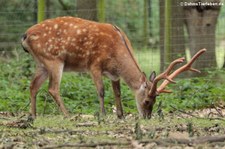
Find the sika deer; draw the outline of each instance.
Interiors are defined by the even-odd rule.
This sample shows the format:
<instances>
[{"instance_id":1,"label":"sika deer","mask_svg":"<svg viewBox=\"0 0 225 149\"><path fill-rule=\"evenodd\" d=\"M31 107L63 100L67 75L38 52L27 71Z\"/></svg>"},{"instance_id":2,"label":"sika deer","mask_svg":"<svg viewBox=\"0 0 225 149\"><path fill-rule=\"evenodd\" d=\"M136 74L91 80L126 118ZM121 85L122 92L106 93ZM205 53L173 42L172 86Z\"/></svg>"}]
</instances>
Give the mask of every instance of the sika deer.
<instances>
[{"instance_id":1,"label":"sika deer","mask_svg":"<svg viewBox=\"0 0 225 149\"><path fill-rule=\"evenodd\" d=\"M156 96L165 91L164 89L167 84L175 81L171 80L182 71L193 70L190 65L206 50L204 49L199 52L191 62L176 71L170 75L168 75L175 64L183 62L183 58L174 61L165 72L158 76L153 72L149 81L140 69L132 53L132 47L126 35L117 27L110 24L100 23L95 22L72 17L58 17L60 18L50 19L33 26L26 31L22 38L22 47L33 56L37 64L37 68L35 76L30 85L31 103L31 114L34 119L36 116L36 95L43 82L49 77L49 92L52 96L62 112L67 116L68 113L61 98L59 93L60 83L63 71L90 72L91 75L96 87L100 102L101 113L105 115L104 102L104 89L102 77L104 75L111 79L113 90L114 91L117 114L119 118L123 117L123 111L121 102L120 83L120 78L122 78L135 94L138 110L141 116L145 118L150 118ZM157 82L162 79L166 79L161 86L157 90Z\"/></svg>"}]
</instances>

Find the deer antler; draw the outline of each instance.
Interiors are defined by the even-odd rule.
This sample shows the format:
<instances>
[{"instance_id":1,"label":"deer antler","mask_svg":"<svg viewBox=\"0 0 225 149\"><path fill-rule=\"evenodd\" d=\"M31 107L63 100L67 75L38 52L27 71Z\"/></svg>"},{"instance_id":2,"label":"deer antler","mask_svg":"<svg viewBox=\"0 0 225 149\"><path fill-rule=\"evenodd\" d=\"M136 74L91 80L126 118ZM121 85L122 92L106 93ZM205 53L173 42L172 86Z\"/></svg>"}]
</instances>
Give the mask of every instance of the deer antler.
<instances>
[{"instance_id":1,"label":"deer antler","mask_svg":"<svg viewBox=\"0 0 225 149\"><path fill-rule=\"evenodd\" d=\"M149 93L149 95L154 95L156 92L157 88L157 84L160 80L165 79L169 82L174 83L176 82L170 78L169 75L175 65L179 63L183 63L184 59L185 58L180 58L175 60L174 60L163 73L160 74L154 79L151 89Z\"/></svg>"},{"instance_id":2,"label":"deer antler","mask_svg":"<svg viewBox=\"0 0 225 149\"><path fill-rule=\"evenodd\" d=\"M184 61L184 58L180 58L178 59L173 61L169 66L166 71L157 76L154 80L153 83L152 87L149 93L149 96L156 95L160 93L171 93L171 91L167 90L165 90L165 87L170 83L174 83L176 82L172 79L174 78L181 73L185 71L191 70L190 71L201 73L200 72L200 71L191 67L191 66L198 57L206 51L206 49L203 49L201 50L195 54L189 62L176 70L171 74L169 74L170 72L176 64L181 63ZM163 79L167 79L163 81L161 85L157 88L157 83Z\"/></svg>"}]
</instances>

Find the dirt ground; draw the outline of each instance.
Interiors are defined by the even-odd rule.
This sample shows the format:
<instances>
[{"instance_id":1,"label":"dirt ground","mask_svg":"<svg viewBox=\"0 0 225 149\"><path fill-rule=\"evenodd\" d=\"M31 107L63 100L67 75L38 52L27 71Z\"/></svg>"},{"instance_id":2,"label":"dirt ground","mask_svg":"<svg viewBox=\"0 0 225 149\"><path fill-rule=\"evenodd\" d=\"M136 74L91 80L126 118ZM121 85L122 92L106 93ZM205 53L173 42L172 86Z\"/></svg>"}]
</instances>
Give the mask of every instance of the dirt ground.
<instances>
[{"instance_id":1,"label":"dirt ground","mask_svg":"<svg viewBox=\"0 0 225 149\"><path fill-rule=\"evenodd\" d=\"M215 108L200 110L192 112L174 110L174 112L162 115L156 113L150 120L139 119L137 115L127 114L124 119L117 119L115 114L109 115L102 117L97 114L95 115L73 115L69 118L65 118L60 115L50 115L38 116L36 120L33 121L26 113L19 113L19 114L4 112L0 112L0 148L10 149L13 148L43 148L47 149L60 148L139 148L137 149L146 148L171 148L178 149L183 148L187 149L198 148L221 148L225 149L225 109L220 107L219 108Z\"/></svg>"}]
</instances>

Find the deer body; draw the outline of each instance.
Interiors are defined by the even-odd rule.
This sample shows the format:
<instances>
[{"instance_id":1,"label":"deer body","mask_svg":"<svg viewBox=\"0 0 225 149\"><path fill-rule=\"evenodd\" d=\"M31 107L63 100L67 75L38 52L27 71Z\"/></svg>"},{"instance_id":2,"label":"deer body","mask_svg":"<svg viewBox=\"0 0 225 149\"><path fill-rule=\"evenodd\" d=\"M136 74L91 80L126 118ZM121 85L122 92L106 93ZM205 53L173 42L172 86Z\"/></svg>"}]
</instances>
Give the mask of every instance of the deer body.
<instances>
[{"instance_id":1,"label":"deer body","mask_svg":"<svg viewBox=\"0 0 225 149\"><path fill-rule=\"evenodd\" d=\"M180 73L187 70L194 70L191 65L206 49L201 50L190 62L170 75L169 74L175 64L183 62L183 58L175 60L166 71L158 76L153 72L148 80L145 75L141 71L132 53L132 47L126 35L118 28L110 24L103 23L99 23L78 18L70 17L58 17L60 18L50 19L33 26L26 31L21 40L23 48L33 56L37 64L36 72L30 86L31 104L31 113L34 119L36 116L36 96L39 89L45 80L49 77L49 92L63 113L67 116L68 113L61 98L59 93L60 83L63 71L89 72L95 84L100 102L100 109L102 114L105 114L104 103L104 87L102 77L104 75L111 79L113 91L115 96L115 102L117 111L117 115L119 118L123 117L123 111L121 101L120 82L120 78L122 78L135 94L136 101L139 114L143 117L150 118L156 96L165 91L164 88L168 83L173 82L173 78ZM162 79L166 79L158 89L157 88L157 82Z\"/></svg>"},{"instance_id":2,"label":"deer body","mask_svg":"<svg viewBox=\"0 0 225 149\"><path fill-rule=\"evenodd\" d=\"M104 89L102 79L102 75L106 75L112 80L112 84L116 100L117 113L118 117L122 117L123 114L120 96L120 89L119 80L121 76L133 91L137 91L141 85L141 78L143 74L140 71L134 59L129 50L132 49L128 40L124 33L120 32L119 33L113 25L94 22L72 17L59 17L59 18L47 20L28 29L22 39L22 46L33 56L37 63L37 70L30 87L31 97L31 112L34 118L35 117L36 111L36 94L42 83L49 77L50 80L49 85L49 91L64 114L67 115L68 113L59 95L59 86L63 71L90 72L97 89L98 95L100 99L101 112L105 114L104 107ZM122 35L129 47L129 49L125 46L124 42L121 38Z\"/></svg>"}]
</instances>

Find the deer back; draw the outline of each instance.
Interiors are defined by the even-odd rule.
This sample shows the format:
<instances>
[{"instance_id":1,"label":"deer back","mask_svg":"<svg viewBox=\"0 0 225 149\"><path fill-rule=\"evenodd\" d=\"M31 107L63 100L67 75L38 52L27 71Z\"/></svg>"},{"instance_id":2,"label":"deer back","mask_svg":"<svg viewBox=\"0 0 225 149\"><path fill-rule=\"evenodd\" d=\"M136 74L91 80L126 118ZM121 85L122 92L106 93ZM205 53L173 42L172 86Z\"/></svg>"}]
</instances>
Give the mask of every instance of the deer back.
<instances>
[{"instance_id":1,"label":"deer back","mask_svg":"<svg viewBox=\"0 0 225 149\"><path fill-rule=\"evenodd\" d=\"M129 54L117 30L111 24L101 23L94 22L72 17L59 17L59 18L47 20L38 24L33 26L26 31L26 37L22 43L28 52L29 51L38 62L45 63L46 60L50 61L50 60L54 61L55 60L60 61L64 63L65 69L79 71L85 71L90 69L91 65L101 65L102 69L113 69L119 65L118 62L125 58L129 57ZM126 42L130 44L127 38L125 37ZM126 36L122 33L121 35Z\"/></svg>"}]
</instances>

